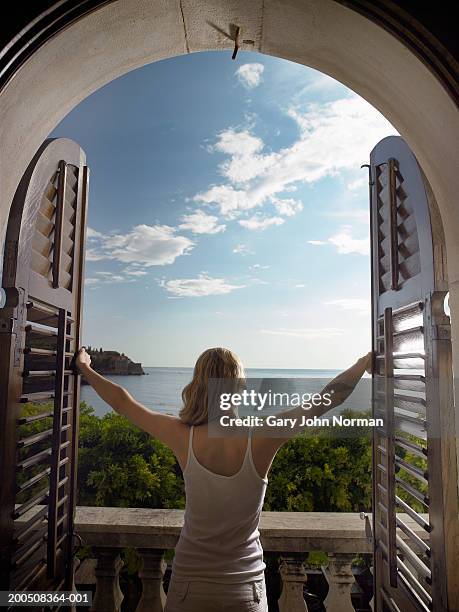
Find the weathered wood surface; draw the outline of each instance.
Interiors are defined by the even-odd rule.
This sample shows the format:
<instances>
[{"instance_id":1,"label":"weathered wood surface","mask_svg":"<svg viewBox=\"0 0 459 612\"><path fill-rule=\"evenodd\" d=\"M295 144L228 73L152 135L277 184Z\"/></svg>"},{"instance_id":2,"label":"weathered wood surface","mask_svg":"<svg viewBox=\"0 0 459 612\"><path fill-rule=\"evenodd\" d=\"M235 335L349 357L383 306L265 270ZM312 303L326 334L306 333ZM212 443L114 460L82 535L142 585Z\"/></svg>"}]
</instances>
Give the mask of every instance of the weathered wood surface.
<instances>
[{"instance_id":1,"label":"weathered wood surface","mask_svg":"<svg viewBox=\"0 0 459 612\"><path fill-rule=\"evenodd\" d=\"M31 161L17 188L10 211L5 239L2 284L8 298L0 310L0 460L2 468L0 483L0 588L7 590L24 590L70 589L73 577L72 533L75 498L79 410L79 379L67 364L80 342L84 277L84 249L86 220L88 171L83 150L74 141L59 138L46 140ZM21 426L34 422L40 426L39 419L33 420L21 411L23 404L50 401L54 408L46 414L53 424L31 437ZM43 525L40 514L30 525L18 519L37 503L47 504L47 525Z\"/></svg>"}]
</instances>

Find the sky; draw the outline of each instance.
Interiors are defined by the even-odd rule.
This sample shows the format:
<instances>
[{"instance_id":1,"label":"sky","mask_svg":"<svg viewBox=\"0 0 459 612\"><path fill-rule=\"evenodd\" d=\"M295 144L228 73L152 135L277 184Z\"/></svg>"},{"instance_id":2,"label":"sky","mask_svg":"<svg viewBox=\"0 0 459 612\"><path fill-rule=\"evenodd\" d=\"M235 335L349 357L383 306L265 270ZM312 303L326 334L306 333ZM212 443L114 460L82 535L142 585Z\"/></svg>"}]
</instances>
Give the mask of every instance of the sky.
<instances>
[{"instance_id":1,"label":"sky","mask_svg":"<svg viewBox=\"0 0 459 612\"><path fill-rule=\"evenodd\" d=\"M360 164L368 163L370 152L381 138L398 133L380 113L342 84L319 72L291 62L244 51L232 62L229 52L205 52L161 61L139 68L106 85L78 105L50 135L75 139L84 149L91 172L86 254L83 343L122 352L145 366L191 367L200 353L210 346L226 346L237 353L247 368L344 368L371 349L368 175Z\"/></svg>"}]
</instances>

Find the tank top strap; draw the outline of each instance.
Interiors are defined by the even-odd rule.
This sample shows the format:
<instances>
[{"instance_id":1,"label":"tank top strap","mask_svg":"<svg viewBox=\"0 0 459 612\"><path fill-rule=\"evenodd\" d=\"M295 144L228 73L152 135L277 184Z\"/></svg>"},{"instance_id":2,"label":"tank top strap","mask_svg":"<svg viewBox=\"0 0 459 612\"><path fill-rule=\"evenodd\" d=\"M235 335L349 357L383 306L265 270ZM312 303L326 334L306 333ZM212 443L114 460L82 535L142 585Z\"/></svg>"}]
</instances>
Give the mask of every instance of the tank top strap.
<instances>
[{"instance_id":1,"label":"tank top strap","mask_svg":"<svg viewBox=\"0 0 459 612\"><path fill-rule=\"evenodd\" d=\"M245 459L249 458L249 460L253 467L252 445L252 437L253 429L249 427L248 436L247 447L246 451L246 455Z\"/></svg>"},{"instance_id":2,"label":"tank top strap","mask_svg":"<svg viewBox=\"0 0 459 612\"><path fill-rule=\"evenodd\" d=\"M190 459L193 454L193 431L194 427L192 424L190 427L188 443L188 449L186 467L185 465L185 470L187 469L190 463Z\"/></svg>"},{"instance_id":3,"label":"tank top strap","mask_svg":"<svg viewBox=\"0 0 459 612\"><path fill-rule=\"evenodd\" d=\"M252 446L253 435L252 437L253 431L254 431L252 427L250 430L249 428L248 441L246 459L248 458L252 470L256 477L266 483L268 482L267 478L263 478L259 475L253 459Z\"/></svg>"}]
</instances>

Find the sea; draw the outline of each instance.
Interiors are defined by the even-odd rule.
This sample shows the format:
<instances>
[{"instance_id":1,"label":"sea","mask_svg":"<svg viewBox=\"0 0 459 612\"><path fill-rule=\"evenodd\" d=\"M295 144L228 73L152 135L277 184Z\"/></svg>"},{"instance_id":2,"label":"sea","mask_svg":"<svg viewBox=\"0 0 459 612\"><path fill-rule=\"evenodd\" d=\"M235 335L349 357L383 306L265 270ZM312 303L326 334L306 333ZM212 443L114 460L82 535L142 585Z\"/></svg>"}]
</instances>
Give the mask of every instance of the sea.
<instances>
[{"instance_id":1,"label":"sea","mask_svg":"<svg viewBox=\"0 0 459 612\"><path fill-rule=\"evenodd\" d=\"M193 368L179 367L144 367L145 375L115 375L105 377L124 387L135 399L146 407L154 411L177 415L182 405L181 396L182 389L192 380ZM320 391L327 382L338 374L339 370L307 369L266 369L246 368L246 378L267 381L273 379L295 379L290 383L294 384L295 391L315 393ZM113 409L101 399L90 385L81 385L81 399L93 407L97 416L102 416Z\"/></svg>"}]
</instances>

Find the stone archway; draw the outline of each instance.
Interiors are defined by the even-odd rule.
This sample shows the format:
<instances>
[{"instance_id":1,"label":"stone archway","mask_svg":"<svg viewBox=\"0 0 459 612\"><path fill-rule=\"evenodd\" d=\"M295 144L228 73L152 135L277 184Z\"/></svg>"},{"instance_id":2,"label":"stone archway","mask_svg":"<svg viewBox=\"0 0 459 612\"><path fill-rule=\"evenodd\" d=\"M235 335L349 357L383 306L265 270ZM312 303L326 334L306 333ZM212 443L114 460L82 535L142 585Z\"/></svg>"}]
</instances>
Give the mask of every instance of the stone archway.
<instances>
[{"instance_id":1,"label":"stone archway","mask_svg":"<svg viewBox=\"0 0 459 612\"><path fill-rule=\"evenodd\" d=\"M0 120L3 151L0 179L1 191L0 226L3 231L14 191L31 158L46 136L67 113L88 95L124 73L151 62L185 53L232 48L234 43L223 33L230 32L232 23L242 28L242 49L257 51L304 64L317 69L340 81L362 96L389 119L412 148L425 172L437 199L446 233L455 370L459 375L459 207L455 201L459 186L457 167L457 108L448 90L416 55L392 35L365 17L333 0L258 0L248 3L243 0L182 0L178 2L163 0L120 0L107 3L66 27L36 50L7 84L0 96Z\"/></svg>"},{"instance_id":2,"label":"stone archway","mask_svg":"<svg viewBox=\"0 0 459 612\"><path fill-rule=\"evenodd\" d=\"M81 101L99 88L125 73L151 62L183 54L209 50L231 49L234 43L228 35L237 25L242 29L241 48L279 57L315 68L340 81L364 98L390 120L412 149L424 171L437 201L445 233L447 251L453 338L454 371L459 375L459 207L455 200L459 187L457 140L458 114L449 83L415 52L383 28L344 4L359 4L337 0L230 0L134 0L97 1L87 3L101 6L61 29L35 50L8 82L0 94L0 135L3 153L0 170L0 244L4 239L4 230L13 196L20 179L39 146L60 120Z\"/></svg>"}]
</instances>

